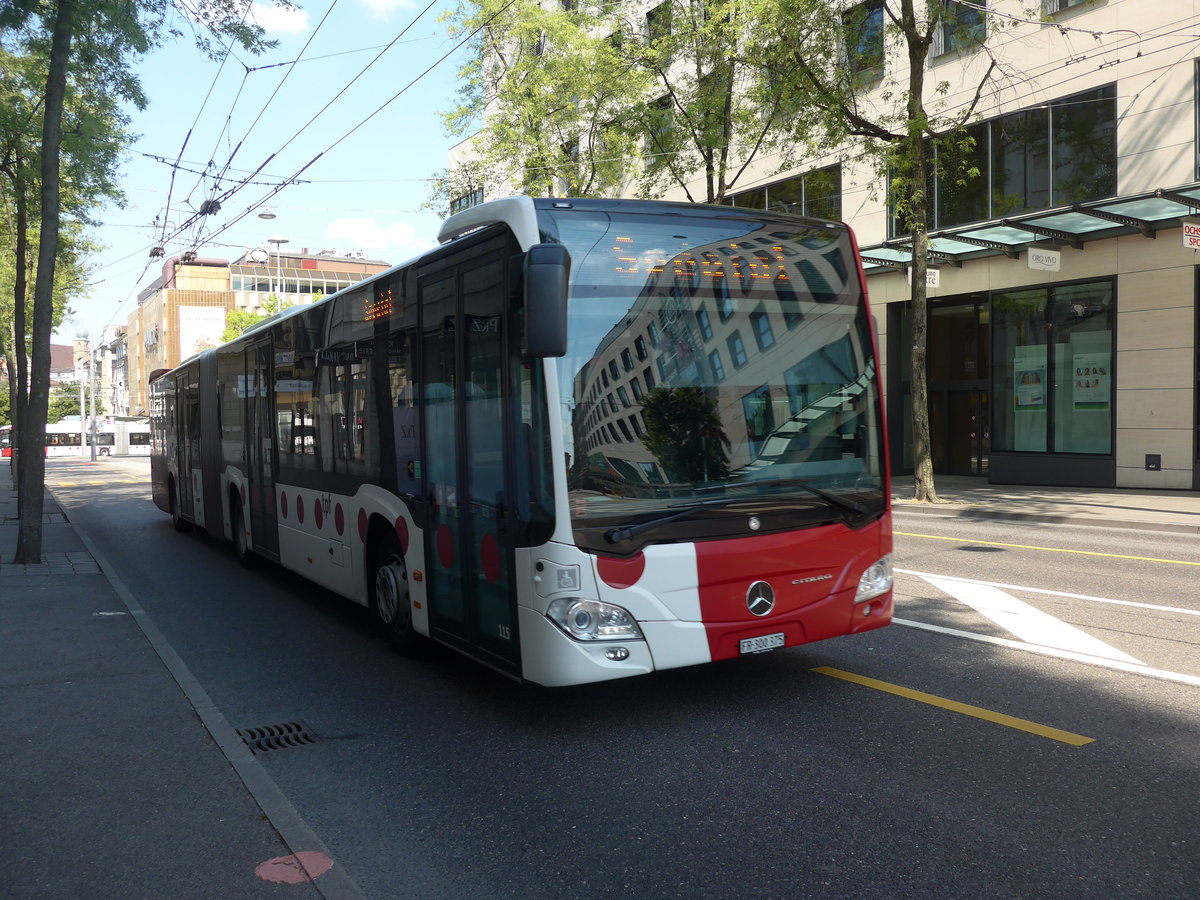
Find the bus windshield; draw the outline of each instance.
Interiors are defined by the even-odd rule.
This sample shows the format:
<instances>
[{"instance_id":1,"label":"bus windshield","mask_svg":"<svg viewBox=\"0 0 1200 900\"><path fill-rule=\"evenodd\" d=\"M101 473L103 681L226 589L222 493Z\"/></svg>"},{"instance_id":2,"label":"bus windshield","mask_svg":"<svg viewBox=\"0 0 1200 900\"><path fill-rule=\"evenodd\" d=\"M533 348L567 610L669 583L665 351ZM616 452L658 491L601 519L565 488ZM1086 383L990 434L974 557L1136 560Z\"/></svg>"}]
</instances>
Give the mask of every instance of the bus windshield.
<instances>
[{"instance_id":1,"label":"bus windshield","mask_svg":"<svg viewBox=\"0 0 1200 900\"><path fill-rule=\"evenodd\" d=\"M631 552L647 541L694 540L839 522L857 529L884 511L880 416L871 332L849 232L837 225L730 208L728 214L691 216L683 208L668 217L592 209L543 210L571 255L569 350L558 362L572 524L579 546L602 552Z\"/></svg>"}]
</instances>

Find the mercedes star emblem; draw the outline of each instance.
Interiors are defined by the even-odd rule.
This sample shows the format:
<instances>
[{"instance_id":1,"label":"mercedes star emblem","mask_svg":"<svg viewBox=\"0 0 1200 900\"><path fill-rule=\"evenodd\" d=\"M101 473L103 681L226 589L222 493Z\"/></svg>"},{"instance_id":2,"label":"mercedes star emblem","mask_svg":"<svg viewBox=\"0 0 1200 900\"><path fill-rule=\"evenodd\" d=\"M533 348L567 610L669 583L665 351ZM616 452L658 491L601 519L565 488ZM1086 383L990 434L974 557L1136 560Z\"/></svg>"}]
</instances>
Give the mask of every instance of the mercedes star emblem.
<instances>
[{"instance_id":1,"label":"mercedes star emblem","mask_svg":"<svg viewBox=\"0 0 1200 900\"><path fill-rule=\"evenodd\" d=\"M775 595L773 589L766 581L755 581L748 589L746 602L748 610L754 615L760 617L767 615L773 610L775 603Z\"/></svg>"}]
</instances>

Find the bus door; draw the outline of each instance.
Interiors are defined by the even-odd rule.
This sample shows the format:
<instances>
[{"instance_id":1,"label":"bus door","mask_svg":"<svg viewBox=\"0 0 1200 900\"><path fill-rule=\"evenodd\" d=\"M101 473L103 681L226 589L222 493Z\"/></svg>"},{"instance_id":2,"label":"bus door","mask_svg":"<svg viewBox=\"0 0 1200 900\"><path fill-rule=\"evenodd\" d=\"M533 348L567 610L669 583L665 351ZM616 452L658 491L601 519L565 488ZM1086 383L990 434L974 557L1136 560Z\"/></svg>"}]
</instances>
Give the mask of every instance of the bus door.
<instances>
[{"instance_id":1,"label":"bus door","mask_svg":"<svg viewBox=\"0 0 1200 900\"><path fill-rule=\"evenodd\" d=\"M175 406L177 443L175 448L177 481L176 486L179 513L191 521L194 517L196 492L194 483L199 465L199 396L196 370L188 368L176 375Z\"/></svg>"},{"instance_id":2,"label":"bus door","mask_svg":"<svg viewBox=\"0 0 1200 900\"><path fill-rule=\"evenodd\" d=\"M246 443L247 477L249 482L250 520L254 551L277 560L279 548L275 501L275 486L274 479L276 452L274 444L274 399L273 346L270 337L248 348L246 360Z\"/></svg>"},{"instance_id":3,"label":"bus door","mask_svg":"<svg viewBox=\"0 0 1200 900\"><path fill-rule=\"evenodd\" d=\"M519 651L512 568L512 539L506 532L506 497L511 496L508 451L511 447L506 358L510 351L505 307L506 295L505 263L511 250L506 241L495 239L470 253L469 262L458 256L419 271L417 285L421 313L422 485L427 511L425 534L426 576L432 634L497 668L516 674L519 670Z\"/></svg>"}]
</instances>

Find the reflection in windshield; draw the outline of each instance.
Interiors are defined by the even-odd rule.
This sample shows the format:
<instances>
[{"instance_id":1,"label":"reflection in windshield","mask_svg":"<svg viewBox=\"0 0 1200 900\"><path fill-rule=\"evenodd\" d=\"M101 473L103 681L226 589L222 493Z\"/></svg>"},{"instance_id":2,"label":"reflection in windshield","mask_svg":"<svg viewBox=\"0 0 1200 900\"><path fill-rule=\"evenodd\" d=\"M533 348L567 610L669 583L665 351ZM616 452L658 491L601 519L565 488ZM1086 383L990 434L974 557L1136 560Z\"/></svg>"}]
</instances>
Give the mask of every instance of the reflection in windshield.
<instances>
[{"instance_id":1,"label":"reflection in windshield","mask_svg":"<svg viewBox=\"0 0 1200 900\"><path fill-rule=\"evenodd\" d=\"M672 217L664 230L662 217L580 210L553 211L556 226L572 257L570 348L560 365L568 455L571 511L574 528L622 527L740 485L760 487L747 495L777 503L782 498L802 498L805 509L814 505L813 493L791 482L799 480L826 492L861 498L880 493L879 428L872 344L848 235L840 229L781 217L756 217L738 212L718 218Z\"/></svg>"}]
</instances>

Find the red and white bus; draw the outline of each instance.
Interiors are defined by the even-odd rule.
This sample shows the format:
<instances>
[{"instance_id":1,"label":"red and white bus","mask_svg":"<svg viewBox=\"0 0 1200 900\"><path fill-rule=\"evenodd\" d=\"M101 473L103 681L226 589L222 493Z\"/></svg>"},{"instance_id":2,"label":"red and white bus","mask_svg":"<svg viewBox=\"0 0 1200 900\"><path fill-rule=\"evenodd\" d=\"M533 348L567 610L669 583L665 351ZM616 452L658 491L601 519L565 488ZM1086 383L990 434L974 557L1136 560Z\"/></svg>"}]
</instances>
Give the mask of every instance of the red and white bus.
<instances>
[{"instance_id":1,"label":"red and white bus","mask_svg":"<svg viewBox=\"0 0 1200 900\"><path fill-rule=\"evenodd\" d=\"M148 456L150 451L149 419L120 418L96 423L95 438L98 456ZM78 416L45 426L45 455L49 457L90 457L93 436L89 423L81 423ZM11 458L13 442L12 425L0 426L0 457Z\"/></svg>"},{"instance_id":2,"label":"red and white bus","mask_svg":"<svg viewBox=\"0 0 1200 900\"><path fill-rule=\"evenodd\" d=\"M154 500L183 531L195 525L232 542L240 559L270 559L372 609L381 627L401 650L430 637L514 677L545 685L571 685L714 661L874 629L893 617L888 463L875 340L856 245L844 224L736 208L621 200L511 198L483 204L447 219L437 249L310 306L287 309L231 343L204 353L151 380Z\"/></svg>"}]
</instances>

